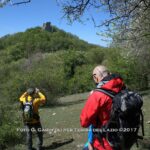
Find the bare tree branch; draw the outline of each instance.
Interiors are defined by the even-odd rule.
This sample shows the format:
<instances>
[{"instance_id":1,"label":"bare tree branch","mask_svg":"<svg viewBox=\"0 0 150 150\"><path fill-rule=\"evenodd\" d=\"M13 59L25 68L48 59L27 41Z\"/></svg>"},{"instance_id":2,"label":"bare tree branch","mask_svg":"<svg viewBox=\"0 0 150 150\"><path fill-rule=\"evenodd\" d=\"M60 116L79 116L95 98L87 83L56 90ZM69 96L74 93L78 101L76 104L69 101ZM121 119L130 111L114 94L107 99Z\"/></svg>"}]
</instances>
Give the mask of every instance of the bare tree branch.
<instances>
[{"instance_id":1,"label":"bare tree branch","mask_svg":"<svg viewBox=\"0 0 150 150\"><path fill-rule=\"evenodd\" d=\"M25 1L15 2L11 1L12 3L12 5L17 5L29 3L32 1L30 0L23 0Z\"/></svg>"},{"instance_id":2,"label":"bare tree branch","mask_svg":"<svg viewBox=\"0 0 150 150\"><path fill-rule=\"evenodd\" d=\"M20 2L15 2L12 0L0 0L0 7L4 7L3 6L8 4L10 1L11 5L17 5L29 3L32 1L30 0L20 0Z\"/></svg>"}]
</instances>

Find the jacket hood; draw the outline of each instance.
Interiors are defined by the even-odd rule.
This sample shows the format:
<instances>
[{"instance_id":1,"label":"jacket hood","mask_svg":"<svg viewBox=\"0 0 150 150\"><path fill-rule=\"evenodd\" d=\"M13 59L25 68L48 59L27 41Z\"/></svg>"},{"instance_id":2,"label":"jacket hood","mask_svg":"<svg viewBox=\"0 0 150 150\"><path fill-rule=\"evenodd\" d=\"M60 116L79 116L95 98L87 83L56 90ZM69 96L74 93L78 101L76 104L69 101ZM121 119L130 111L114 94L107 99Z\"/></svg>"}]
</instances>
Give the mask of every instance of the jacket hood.
<instances>
[{"instance_id":1,"label":"jacket hood","mask_svg":"<svg viewBox=\"0 0 150 150\"><path fill-rule=\"evenodd\" d=\"M117 93L126 87L125 86L125 85L122 78L118 75L116 74L112 74L108 76L102 79L104 80L100 81L103 83L101 86L102 89L109 90L113 92Z\"/></svg>"}]
</instances>

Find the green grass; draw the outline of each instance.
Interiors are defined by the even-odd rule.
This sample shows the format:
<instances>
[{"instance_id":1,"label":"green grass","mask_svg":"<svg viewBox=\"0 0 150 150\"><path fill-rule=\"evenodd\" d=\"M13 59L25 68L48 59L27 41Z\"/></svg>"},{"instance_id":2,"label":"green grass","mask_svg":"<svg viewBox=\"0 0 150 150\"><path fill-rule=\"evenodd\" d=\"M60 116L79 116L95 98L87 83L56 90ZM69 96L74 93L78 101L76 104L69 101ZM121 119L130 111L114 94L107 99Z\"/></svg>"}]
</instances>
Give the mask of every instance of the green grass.
<instances>
[{"instance_id":1,"label":"green grass","mask_svg":"<svg viewBox=\"0 0 150 150\"><path fill-rule=\"evenodd\" d=\"M44 108L40 109L40 111L41 121L44 129L49 131L44 131L44 145L46 150L54 149L61 150L81 150L83 146L87 139L87 134L86 130L82 131L80 130L84 129L80 127L80 123L79 118L81 110L84 106L85 100L88 95L88 93L83 93L85 94L80 94L64 97L59 100L60 104L59 106L51 108ZM138 149L135 145L132 149L133 150L147 150L150 148L146 148L146 147L150 143L150 124L147 124L148 121L150 121L150 108L149 110L150 103L149 98L150 100L150 95L145 95L144 98L144 106L143 108L145 120L144 119L145 131L145 137L143 141L139 141L139 147ZM20 150L26 150L26 145L22 144L18 145L16 145L13 150ZM34 147L36 147L36 136L35 134L34 143ZM10 148L6 150L11 150L13 148ZM52 129L56 129L53 132ZM143 147L141 146L145 146L145 147L145 148ZM72 131L69 130L72 129ZM25 141L22 142L25 143Z\"/></svg>"}]
</instances>

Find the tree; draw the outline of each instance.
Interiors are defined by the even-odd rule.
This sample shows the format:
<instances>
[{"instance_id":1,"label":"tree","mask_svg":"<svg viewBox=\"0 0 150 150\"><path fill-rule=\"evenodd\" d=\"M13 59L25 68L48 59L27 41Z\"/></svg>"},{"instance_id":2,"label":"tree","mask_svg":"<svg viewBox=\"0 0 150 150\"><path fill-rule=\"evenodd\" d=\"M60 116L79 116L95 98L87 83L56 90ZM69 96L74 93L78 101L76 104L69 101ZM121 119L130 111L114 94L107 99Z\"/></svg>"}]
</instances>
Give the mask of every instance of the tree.
<instances>
[{"instance_id":1,"label":"tree","mask_svg":"<svg viewBox=\"0 0 150 150\"><path fill-rule=\"evenodd\" d=\"M150 34L149 35L150 28L148 27L139 27L139 26L142 20L145 24L149 23L150 19L149 15L148 15L150 8L150 0L101 0L66 0L62 1L58 0L59 3L61 3L63 11L64 11L64 16L72 22L72 21L79 20L84 13L86 13L91 10L93 11L97 9L99 13L101 11L99 10L104 10L110 13L108 19L102 20L104 21L100 23L96 23L100 21L101 20L96 20L93 15L91 17L96 27L107 26L107 30L113 29L114 31L114 25L117 30L119 29L120 34L123 38L125 33L127 32L132 33L130 32L135 33L136 30L142 32L140 35L134 35L134 37L141 36L149 36ZM144 35L143 30L144 32L147 31ZM134 24L138 24L138 26L136 25Z\"/></svg>"},{"instance_id":2,"label":"tree","mask_svg":"<svg viewBox=\"0 0 150 150\"><path fill-rule=\"evenodd\" d=\"M81 66L85 64L86 64L86 59L84 55L84 52L72 50L69 50L69 52L68 50L66 54L65 52L64 59L64 67L65 77L66 79L70 79L74 76L75 72L75 68L76 70L77 66Z\"/></svg>"},{"instance_id":3,"label":"tree","mask_svg":"<svg viewBox=\"0 0 150 150\"><path fill-rule=\"evenodd\" d=\"M0 0L0 7L2 7L10 2L12 6L13 5L18 5L28 3L32 1L30 0L21 0L17 2L14 1L16 0Z\"/></svg>"},{"instance_id":4,"label":"tree","mask_svg":"<svg viewBox=\"0 0 150 150\"><path fill-rule=\"evenodd\" d=\"M58 0L58 3L60 3L62 7L62 9L64 13L64 17L68 19L71 23L75 21L79 21L82 20L82 15L83 17L85 13L87 17L88 11L89 13L90 19L93 21L94 25L100 29L100 34L102 34L102 26L106 27L107 31L103 34L106 35L112 38L112 46L119 47L123 48L124 52L124 57L129 58L136 58L142 69L139 70L139 74L145 78L148 82L148 78L150 71L149 67L150 53L150 14L149 16L150 10L150 0L63 0L65 1ZM94 13L99 12L99 16L100 16L102 11L104 11L108 13L108 17L101 20L102 16L97 19L98 17ZM90 16L91 12L93 12L93 15L91 15Z\"/></svg>"}]
</instances>

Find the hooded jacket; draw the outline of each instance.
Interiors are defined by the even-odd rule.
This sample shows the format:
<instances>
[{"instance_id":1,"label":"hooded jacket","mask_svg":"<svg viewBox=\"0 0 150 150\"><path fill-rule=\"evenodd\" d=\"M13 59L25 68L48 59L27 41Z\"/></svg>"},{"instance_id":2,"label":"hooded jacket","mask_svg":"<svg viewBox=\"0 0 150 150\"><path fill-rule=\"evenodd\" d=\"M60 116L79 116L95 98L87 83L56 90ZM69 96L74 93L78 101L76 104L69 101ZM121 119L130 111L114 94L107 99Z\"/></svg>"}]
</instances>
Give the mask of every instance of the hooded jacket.
<instances>
[{"instance_id":1,"label":"hooded jacket","mask_svg":"<svg viewBox=\"0 0 150 150\"><path fill-rule=\"evenodd\" d=\"M97 91L92 91L90 95L87 100L85 105L81 112L80 117L80 122L81 126L86 128L87 127L92 124L94 127L99 128L107 123L110 117L111 108L112 104L112 98L105 94L101 92ZM109 90L115 93L117 93L119 92L125 87L122 79L120 76L113 74L111 74L103 79L98 85L98 88L103 88L101 89ZM97 149L98 150L112 150L112 148L104 137L102 140L103 142L103 147L102 145L97 138L94 138L93 143L93 147Z\"/></svg>"}]
</instances>

